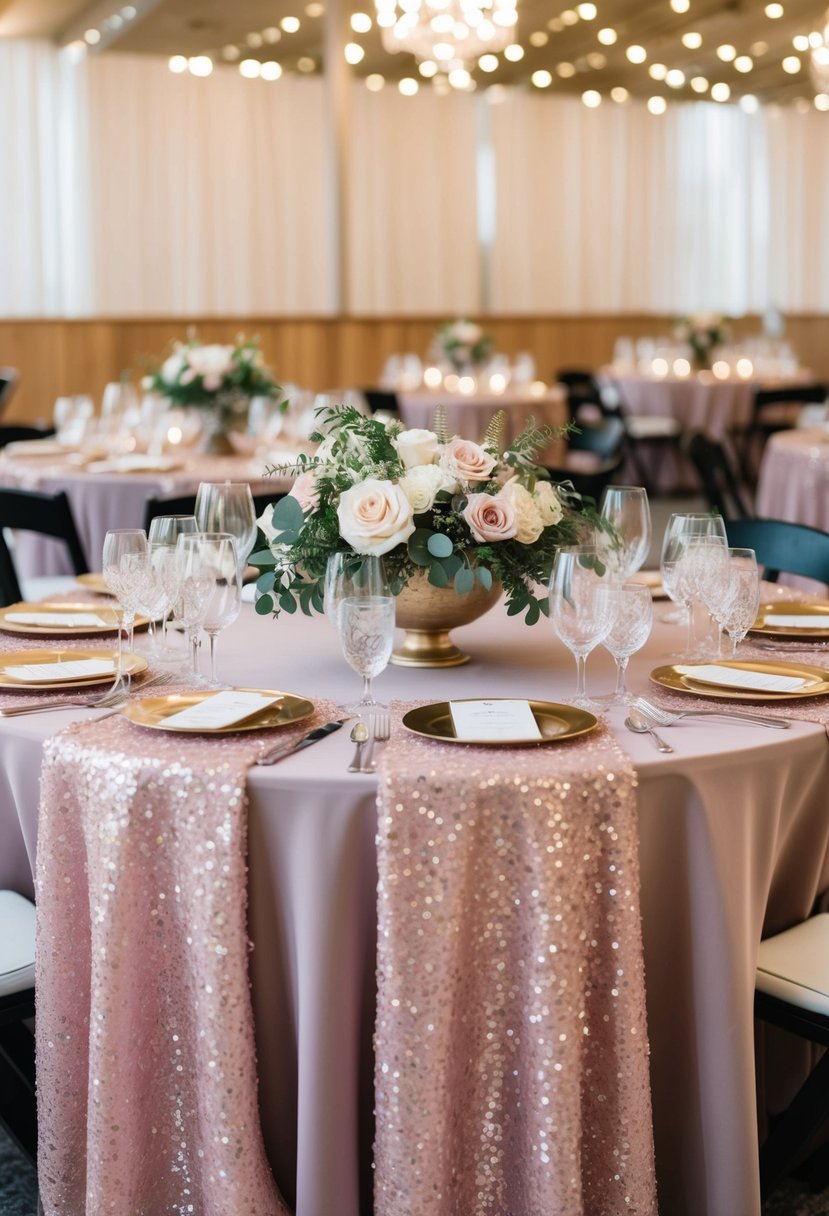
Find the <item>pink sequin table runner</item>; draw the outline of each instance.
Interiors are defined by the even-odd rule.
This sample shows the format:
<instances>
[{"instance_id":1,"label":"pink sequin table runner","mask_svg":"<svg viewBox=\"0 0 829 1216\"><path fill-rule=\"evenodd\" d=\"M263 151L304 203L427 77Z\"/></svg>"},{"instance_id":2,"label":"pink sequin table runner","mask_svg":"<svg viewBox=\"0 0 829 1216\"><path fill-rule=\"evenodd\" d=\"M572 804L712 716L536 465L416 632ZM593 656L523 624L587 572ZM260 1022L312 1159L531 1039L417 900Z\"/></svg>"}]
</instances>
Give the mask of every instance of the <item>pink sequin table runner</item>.
<instances>
[{"instance_id":1,"label":"pink sequin table runner","mask_svg":"<svg viewBox=\"0 0 829 1216\"><path fill-rule=\"evenodd\" d=\"M39 1128L39 1183L46 1216L193 1213L203 1216L286 1216L288 1210L278 1194L263 1150L257 1105L256 1063L248 978L246 773L256 756L274 743L275 730L217 738L148 732L120 716L74 724L48 740L44 750L37 862L38 940L37 944ZM277 736L294 737L338 714L335 705L319 701L314 716Z\"/></svg>"},{"instance_id":2,"label":"pink sequin table runner","mask_svg":"<svg viewBox=\"0 0 829 1216\"><path fill-rule=\"evenodd\" d=\"M656 1212L638 873L635 771L615 740L603 727L584 738L546 747L494 748L441 744L410 734L400 725L400 709L381 764L379 796L378 1003L376 1034L375 1216L564 1216Z\"/></svg>"}]
</instances>

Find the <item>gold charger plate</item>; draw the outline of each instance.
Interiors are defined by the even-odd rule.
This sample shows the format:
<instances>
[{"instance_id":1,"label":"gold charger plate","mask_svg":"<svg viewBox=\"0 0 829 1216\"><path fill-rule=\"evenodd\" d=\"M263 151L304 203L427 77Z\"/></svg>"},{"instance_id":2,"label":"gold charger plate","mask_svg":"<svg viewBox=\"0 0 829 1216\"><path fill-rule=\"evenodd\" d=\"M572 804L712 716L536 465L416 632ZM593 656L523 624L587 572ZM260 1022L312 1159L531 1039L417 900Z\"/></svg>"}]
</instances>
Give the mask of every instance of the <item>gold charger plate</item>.
<instances>
[{"instance_id":1,"label":"gold charger plate","mask_svg":"<svg viewBox=\"0 0 829 1216\"><path fill-rule=\"evenodd\" d=\"M506 741L488 740L458 739L455 734L449 702L434 703L417 707L407 712L402 719L403 726L413 733L432 739L459 744L499 747L537 745L561 741L579 736L594 729L598 720L593 714L577 708L562 704L530 699L528 703L541 733L542 739L510 740ZM458 700L478 700L481 698L462 698ZM493 698L499 700L513 698Z\"/></svg>"},{"instance_id":2,"label":"gold charger plate","mask_svg":"<svg viewBox=\"0 0 829 1216\"><path fill-rule=\"evenodd\" d=\"M761 605L755 622L750 631L753 634L758 634L769 637L794 638L807 643L812 640L821 640L829 638L829 628L821 627L815 629L801 628L793 628L789 626L775 626L774 615L829 616L829 602L796 602L776 601Z\"/></svg>"},{"instance_id":3,"label":"gold charger plate","mask_svg":"<svg viewBox=\"0 0 829 1216\"><path fill-rule=\"evenodd\" d=\"M717 665L742 670L802 678L810 681L805 688L787 692L776 692L733 688L695 681L686 673L678 671L677 667L686 668L693 667L694 663L684 663L656 668L650 674L650 680L662 686L680 692L719 699L775 702L829 694L829 670L811 665L778 661L744 660L717 660Z\"/></svg>"},{"instance_id":4,"label":"gold charger plate","mask_svg":"<svg viewBox=\"0 0 829 1216\"><path fill-rule=\"evenodd\" d=\"M112 595L106 585L102 572L91 572L77 575L76 574L75 581L78 585L95 594L110 596Z\"/></svg>"},{"instance_id":5,"label":"gold charger plate","mask_svg":"<svg viewBox=\"0 0 829 1216\"><path fill-rule=\"evenodd\" d=\"M234 691L255 692L282 698L278 703L255 712L247 718L226 727L206 728L182 727L166 722L172 715L201 702L215 694L216 690L202 691L143 698L129 702L123 711L123 715L136 724L145 727L182 733L211 734L227 734L264 729L297 723L310 716L314 711L314 703L306 698L279 690L245 687L239 687Z\"/></svg>"},{"instance_id":6,"label":"gold charger plate","mask_svg":"<svg viewBox=\"0 0 829 1216\"><path fill-rule=\"evenodd\" d=\"M10 691L46 691L89 687L113 683L118 651L111 649L60 648L52 649L41 648L37 649L9 652L0 655L0 688ZM69 662L81 660L106 660L113 664L112 671L79 679L52 681L22 681L6 674L7 668L21 664L34 665L53 663L64 661ZM123 671L132 676L146 670L149 664L147 659L137 654L125 652L123 656Z\"/></svg>"},{"instance_id":7,"label":"gold charger plate","mask_svg":"<svg viewBox=\"0 0 829 1216\"><path fill-rule=\"evenodd\" d=\"M33 603L21 602L0 608L0 631L35 636L63 637L115 633L117 629L117 615L114 607L106 606L96 607L94 603L59 603L41 602ZM112 620L101 625L56 625L45 622L41 625L8 621L8 615L23 612L28 614L79 613L109 614ZM148 626L150 618L138 614L135 619L135 629L142 629Z\"/></svg>"}]
</instances>

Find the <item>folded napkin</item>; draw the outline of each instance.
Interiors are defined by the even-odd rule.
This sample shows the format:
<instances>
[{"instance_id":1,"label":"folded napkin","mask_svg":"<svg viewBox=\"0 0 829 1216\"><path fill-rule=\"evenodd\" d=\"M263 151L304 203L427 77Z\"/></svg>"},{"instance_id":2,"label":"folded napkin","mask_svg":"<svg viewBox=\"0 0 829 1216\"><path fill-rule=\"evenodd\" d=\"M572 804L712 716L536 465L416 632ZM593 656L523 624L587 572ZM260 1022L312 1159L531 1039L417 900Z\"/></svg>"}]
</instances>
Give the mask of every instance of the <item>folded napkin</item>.
<instances>
[{"instance_id":1,"label":"folded napkin","mask_svg":"<svg viewBox=\"0 0 829 1216\"><path fill-rule=\"evenodd\" d=\"M113 626L115 622L103 618L92 612L74 611L76 612L50 612L32 613L22 612L6 613L4 619L7 623L25 625L31 625L45 628L58 626L99 628Z\"/></svg>"},{"instance_id":2,"label":"folded napkin","mask_svg":"<svg viewBox=\"0 0 829 1216\"><path fill-rule=\"evenodd\" d=\"M7 665L2 668L2 672L6 677L25 683L50 683L90 678L99 675L115 674L114 662L107 660L78 660L52 663Z\"/></svg>"},{"instance_id":3,"label":"folded napkin","mask_svg":"<svg viewBox=\"0 0 829 1216\"><path fill-rule=\"evenodd\" d=\"M717 664L699 664L695 665L677 665L675 671L698 683L762 692L783 693L797 691L803 688L812 681L807 678L729 667Z\"/></svg>"},{"instance_id":4,"label":"folded napkin","mask_svg":"<svg viewBox=\"0 0 829 1216\"><path fill-rule=\"evenodd\" d=\"M768 628L781 628L806 631L815 630L829 630L829 614L825 615L798 613L786 614L770 613L764 616L764 626Z\"/></svg>"}]
</instances>

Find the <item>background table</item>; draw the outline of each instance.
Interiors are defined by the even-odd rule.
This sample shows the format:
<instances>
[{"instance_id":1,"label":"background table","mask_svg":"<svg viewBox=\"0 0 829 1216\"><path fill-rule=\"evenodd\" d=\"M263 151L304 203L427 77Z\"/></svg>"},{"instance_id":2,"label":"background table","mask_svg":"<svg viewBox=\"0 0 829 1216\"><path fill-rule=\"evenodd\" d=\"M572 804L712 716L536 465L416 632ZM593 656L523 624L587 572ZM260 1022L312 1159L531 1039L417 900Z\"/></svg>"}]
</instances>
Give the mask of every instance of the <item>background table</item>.
<instances>
[{"instance_id":1,"label":"background table","mask_svg":"<svg viewBox=\"0 0 829 1216\"><path fill-rule=\"evenodd\" d=\"M638 768L642 905L660 1210L670 1216L759 1216L752 1013L755 955L761 932L774 932L807 915L817 896L829 886L829 822L826 815L829 751L823 726L796 722L787 733L719 723L686 724L667 730L676 752L658 755L649 738L624 732L621 711L613 710L610 721ZM372 1098L371 1041L374 1009L376 780L344 771L352 750L345 730L273 768L250 771L250 927L255 946L251 960L265 1143L279 1187L300 1216L355 1216L369 1209ZM563 698L574 689L574 662L542 624L530 630L499 607L461 633L474 662L450 672L391 668L376 680L379 695L413 700L500 695ZM220 644L220 669L237 680L342 700L352 697L359 681L341 659L334 634L322 619L257 619L249 607ZM30 894L36 832L39 756L44 737L88 711L65 711L0 721L0 883ZM630 684L645 690L648 671L680 642L681 629L658 624L648 650L631 662ZM587 662L590 689L611 688L611 663L602 651Z\"/></svg>"},{"instance_id":2,"label":"background table","mask_svg":"<svg viewBox=\"0 0 829 1216\"><path fill-rule=\"evenodd\" d=\"M757 494L758 514L829 530L829 430L818 427L783 431L771 436L766 446L759 471Z\"/></svg>"},{"instance_id":3,"label":"background table","mask_svg":"<svg viewBox=\"0 0 829 1216\"><path fill-rule=\"evenodd\" d=\"M449 433L477 442L482 439L490 420L499 409L506 412L505 433L505 446L522 431L531 417L539 424L557 428L566 424L568 420L565 391L559 386L554 386L538 396L526 390L508 390L501 394L484 394L464 395L439 391L397 391L399 415L407 428L431 429L436 405L445 405ZM539 462L554 466L561 465L565 448L562 441L556 441L537 456Z\"/></svg>"},{"instance_id":4,"label":"background table","mask_svg":"<svg viewBox=\"0 0 829 1216\"><path fill-rule=\"evenodd\" d=\"M50 493L66 490L90 570L99 570L105 533L112 528L143 528L145 503L148 497L169 497L195 494L201 482L249 482L253 494L263 494L289 488L290 479L266 478L263 462L247 457L216 457L184 453L180 466L167 471L95 472L73 464L69 456L61 458L20 456L0 451L0 485ZM71 574L71 567L63 545L33 534L20 534L15 547L15 563L22 577Z\"/></svg>"}]
</instances>

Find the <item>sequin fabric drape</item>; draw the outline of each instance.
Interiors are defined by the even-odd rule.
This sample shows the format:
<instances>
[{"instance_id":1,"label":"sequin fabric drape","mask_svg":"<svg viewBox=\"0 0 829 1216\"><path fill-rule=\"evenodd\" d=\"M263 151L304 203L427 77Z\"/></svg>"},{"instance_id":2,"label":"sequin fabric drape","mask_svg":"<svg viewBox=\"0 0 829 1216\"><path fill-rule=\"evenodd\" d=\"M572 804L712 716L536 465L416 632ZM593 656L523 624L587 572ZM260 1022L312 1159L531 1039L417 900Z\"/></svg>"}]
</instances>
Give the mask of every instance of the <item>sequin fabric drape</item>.
<instances>
[{"instance_id":1,"label":"sequin fabric drape","mask_svg":"<svg viewBox=\"0 0 829 1216\"><path fill-rule=\"evenodd\" d=\"M638 876L635 772L616 742L603 727L583 739L540 748L499 749L441 744L409 734L399 725L400 711L383 759L379 790L378 1005L376 1040L375 1216L643 1216L656 1210Z\"/></svg>"},{"instance_id":2,"label":"sequin fabric drape","mask_svg":"<svg viewBox=\"0 0 829 1216\"><path fill-rule=\"evenodd\" d=\"M170 1213L204 1216L288 1216L264 1155L257 1106L256 1062L248 980L246 770L255 757L274 741L274 732L213 738L148 733L120 717L73 725L46 742L42 777L37 864L37 1037L39 1097L39 1182L45 1216L159 1216ZM315 716L278 737L296 736L336 714L334 706L319 702Z\"/></svg>"}]
</instances>

